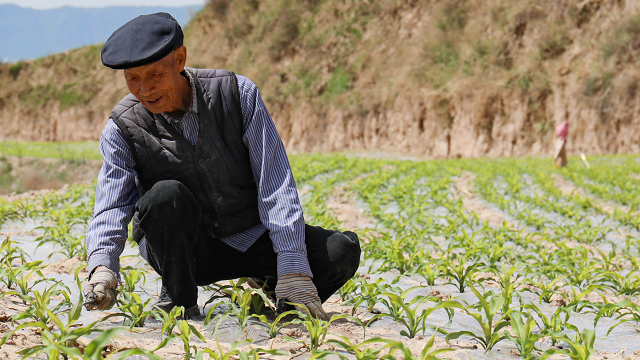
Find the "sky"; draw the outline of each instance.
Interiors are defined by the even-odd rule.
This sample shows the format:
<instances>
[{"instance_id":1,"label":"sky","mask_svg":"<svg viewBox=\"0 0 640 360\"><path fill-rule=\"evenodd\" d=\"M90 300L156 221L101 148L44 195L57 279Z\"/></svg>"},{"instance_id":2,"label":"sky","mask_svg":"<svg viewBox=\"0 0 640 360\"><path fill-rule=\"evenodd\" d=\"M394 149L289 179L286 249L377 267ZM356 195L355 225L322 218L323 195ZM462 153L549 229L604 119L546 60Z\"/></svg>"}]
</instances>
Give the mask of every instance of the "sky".
<instances>
[{"instance_id":1,"label":"sky","mask_svg":"<svg viewBox=\"0 0 640 360\"><path fill-rule=\"evenodd\" d=\"M177 6L203 5L207 0L0 0L0 4L11 4L38 9L49 9L63 6L86 7L126 6Z\"/></svg>"}]
</instances>

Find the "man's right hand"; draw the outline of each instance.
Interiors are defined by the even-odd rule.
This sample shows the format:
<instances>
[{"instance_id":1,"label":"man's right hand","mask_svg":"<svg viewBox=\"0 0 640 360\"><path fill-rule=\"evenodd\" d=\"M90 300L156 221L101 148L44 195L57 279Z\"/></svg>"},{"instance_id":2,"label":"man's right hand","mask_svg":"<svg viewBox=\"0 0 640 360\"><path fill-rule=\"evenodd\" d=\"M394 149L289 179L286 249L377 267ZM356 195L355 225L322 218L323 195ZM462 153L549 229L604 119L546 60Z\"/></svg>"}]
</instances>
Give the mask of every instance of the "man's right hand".
<instances>
[{"instance_id":1,"label":"man's right hand","mask_svg":"<svg viewBox=\"0 0 640 360\"><path fill-rule=\"evenodd\" d=\"M89 280L83 283L82 288L85 300L84 303L86 309L90 311L95 309L100 310L106 309L112 306L115 301L115 291L118 285L118 283L115 275L107 266L99 266L94 271Z\"/></svg>"},{"instance_id":2,"label":"man's right hand","mask_svg":"<svg viewBox=\"0 0 640 360\"><path fill-rule=\"evenodd\" d=\"M275 289L276 296L281 299L285 299L290 302L305 305L310 316L316 317L328 322L330 318L324 310L316 288L310 277L308 275L293 273L280 276ZM300 311L304 311L304 309L296 305L296 309Z\"/></svg>"}]
</instances>

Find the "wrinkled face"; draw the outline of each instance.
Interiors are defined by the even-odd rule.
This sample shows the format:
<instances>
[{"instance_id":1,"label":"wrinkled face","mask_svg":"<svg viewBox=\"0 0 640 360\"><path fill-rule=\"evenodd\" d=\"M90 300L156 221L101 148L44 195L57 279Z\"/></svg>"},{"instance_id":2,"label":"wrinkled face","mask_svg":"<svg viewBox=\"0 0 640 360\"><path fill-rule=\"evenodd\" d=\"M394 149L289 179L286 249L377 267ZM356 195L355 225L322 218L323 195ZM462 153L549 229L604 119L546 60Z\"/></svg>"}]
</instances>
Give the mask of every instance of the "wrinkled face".
<instances>
[{"instance_id":1,"label":"wrinkled face","mask_svg":"<svg viewBox=\"0 0 640 360\"><path fill-rule=\"evenodd\" d=\"M124 70L124 75L129 91L150 111L156 114L164 112L173 112L179 110L182 102L185 96L184 89L181 85L185 80L180 73L184 70L184 60L181 53L181 48L178 48L164 58L154 63L134 68Z\"/></svg>"}]
</instances>

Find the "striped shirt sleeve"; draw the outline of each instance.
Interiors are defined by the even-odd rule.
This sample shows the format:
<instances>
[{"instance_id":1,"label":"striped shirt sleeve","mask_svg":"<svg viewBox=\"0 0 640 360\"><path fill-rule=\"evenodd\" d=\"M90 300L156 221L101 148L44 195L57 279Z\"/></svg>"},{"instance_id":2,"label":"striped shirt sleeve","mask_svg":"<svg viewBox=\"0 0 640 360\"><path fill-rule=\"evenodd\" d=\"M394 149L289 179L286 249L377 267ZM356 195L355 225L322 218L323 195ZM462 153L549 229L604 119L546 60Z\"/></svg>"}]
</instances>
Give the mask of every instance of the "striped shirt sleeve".
<instances>
[{"instance_id":1,"label":"striped shirt sleeve","mask_svg":"<svg viewBox=\"0 0 640 360\"><path fill-rule=\"evenodd\" d=\"M86 238L89 272L99 265L104 265L108 267L119 276L120 263L119 258L123 251L128 235L128 225L133 215L135 204L139 196L135 184L136 172L134 168L135 163L129 148L124 137L114 121L110 118L101 135L100 142L100 149L103 159L103 164L98 177L95 196L94 216L87 230Z\"/></svg>"},{"instance_id":2,"label":"striped shirt sleeve","mask_svg":"<svg viewBox=\"0 0 640 360\"><path fill-rule=\"evenodd\" d=\"M240 90L245 129L243 140L249 149L251 166L258 189L258 204L261 221L270 232L274 250L277 255L278 277L290 273L299 273L313 276L308 261L305 242L304 221L302 209L297 193L296 186L284 146L256 85L244 76L238 75L238 85Z\"/></svg>"}]
</instances>

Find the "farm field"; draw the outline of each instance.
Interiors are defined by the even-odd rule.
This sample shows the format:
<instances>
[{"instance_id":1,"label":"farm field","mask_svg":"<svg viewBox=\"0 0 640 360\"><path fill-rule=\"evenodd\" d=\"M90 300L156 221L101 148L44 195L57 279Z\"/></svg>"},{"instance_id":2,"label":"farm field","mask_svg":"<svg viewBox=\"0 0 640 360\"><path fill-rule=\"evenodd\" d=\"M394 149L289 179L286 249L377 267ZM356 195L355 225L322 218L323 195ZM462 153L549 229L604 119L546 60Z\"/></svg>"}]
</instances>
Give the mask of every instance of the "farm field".
<instances>
[{"instance_id":1,"label":"farm field","mask_svg":"<svg viewBox=\"0 0 640 360\"><path fill-rule=\"evenodd\" d=\"M135 244L129 240L122 257L122 283L116 304L107 312L89 312L83 309L78 285L86 276L84 233L93 211L93 186L79 185L17 201L0 201L0 275L0 358L150 358L154 359L223 358L431 359L438 358L467 359L569 358L574 359L640 359L640 279L639 250L640 156L606 156L590 158L590 169L574 158L567 169L553 169L550 159L530 158L422 161L385 159L367 154L298 154L290 157L308 224L344 230L355 230L360 236L364 253L357 275L324 305L332 320L325 322L292 314L277 318L267 308L263 291L249 288L243 279L202 287L199 302L206 316L187 321L176 319L178 308L169 314L149 310L152 299L161 290L156 274L139 258Z\"/></svg>"}]
</instances>

